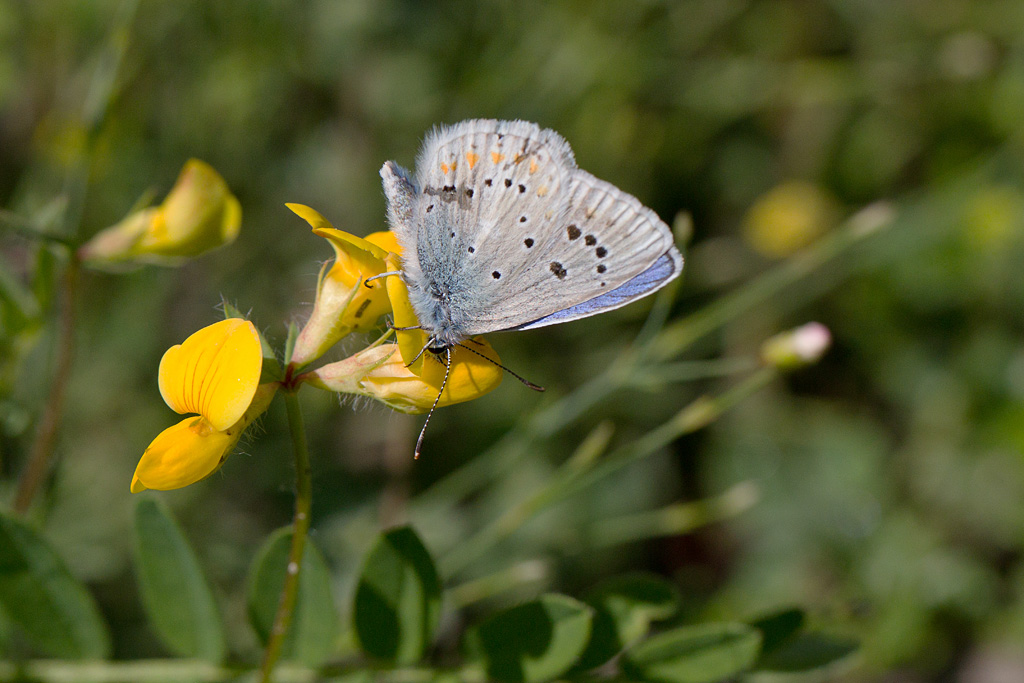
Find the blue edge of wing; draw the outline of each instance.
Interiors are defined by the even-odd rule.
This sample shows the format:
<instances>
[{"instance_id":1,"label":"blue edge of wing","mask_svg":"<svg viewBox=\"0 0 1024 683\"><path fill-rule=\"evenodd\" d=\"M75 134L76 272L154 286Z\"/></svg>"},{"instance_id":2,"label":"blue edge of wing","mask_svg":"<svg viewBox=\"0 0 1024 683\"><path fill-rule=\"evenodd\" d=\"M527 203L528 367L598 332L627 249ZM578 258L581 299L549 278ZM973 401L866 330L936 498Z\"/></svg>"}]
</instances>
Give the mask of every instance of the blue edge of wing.
<instances>
[{"instance_id":1,"label":"blue edge of wing","mask_svg":"<svg viewBox=\"0 0 1024 683\"><path fill-rule=\"evenodd\" d=\"M512 329L521 330L544 326L572 319L584 317L598 313L603 310L619 307L655 289L671 276L675 269L671 255L667 253L658 258L654 264L640 274L616 288L582 303L556 312Z\"/></svg>"}]
</instances>

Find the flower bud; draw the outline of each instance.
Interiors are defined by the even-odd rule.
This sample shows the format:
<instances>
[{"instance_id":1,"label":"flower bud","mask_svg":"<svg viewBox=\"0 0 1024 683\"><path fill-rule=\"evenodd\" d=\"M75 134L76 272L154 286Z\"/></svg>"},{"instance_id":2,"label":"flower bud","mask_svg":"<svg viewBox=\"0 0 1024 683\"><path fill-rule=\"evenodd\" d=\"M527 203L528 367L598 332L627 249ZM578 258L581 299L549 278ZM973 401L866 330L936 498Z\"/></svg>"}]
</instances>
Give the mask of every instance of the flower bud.
<instances>
[{"instance_id":1,"label":"flower bud","mask_svg":"<svg viewBox=\"0 0 1024 683\"><path fill-rule=\"evenodd\" d=\"M762 346L761 355L764 362L783 370L793 369L816 363L824 354L831 343L831 334L827 327L817 322L811 322L789 331L781 333L770 338Z\"/></svg>"}]
</instances>

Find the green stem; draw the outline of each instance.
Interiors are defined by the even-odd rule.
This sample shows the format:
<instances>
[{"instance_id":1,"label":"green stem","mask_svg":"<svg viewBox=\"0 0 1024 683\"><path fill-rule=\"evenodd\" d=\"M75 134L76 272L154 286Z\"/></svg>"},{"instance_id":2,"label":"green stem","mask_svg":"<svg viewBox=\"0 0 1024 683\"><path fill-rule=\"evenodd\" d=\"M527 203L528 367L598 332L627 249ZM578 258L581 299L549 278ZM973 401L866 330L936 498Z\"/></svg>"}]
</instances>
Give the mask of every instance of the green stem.
<instances>
[{"instance_id":1,"label":"green stem","mask_svg":"<svg viewBox=\"0 0 1024 683\"><path fill-rule=\"evenodd\" d=\"M759 497L759 490L753 482L745 481L735 485L723 493L713 497L686 503L677 503L658 509L598 521L593 524L587 534L590 541L588 548L617 545L656 537L686 534L715 522L731 519L748 510L756 503Z\"/></svg>"},{"instance_id":2,"label":"green stem","mask_svg":"<svg viewBox=\"0 0 1024 683\"><path fill-rule=\"evenodd\" d=\"M72 252L64 275L57 335L57 348L56 367L46 402L28 459L19 481L13 507L15 513L22 515L27 512L36 494L50 469L55 444L73 364L76 315L76 303L79 274L79 262Z\"/></svg>"},{"instance_id":3,"label":"green stem","mask_svg":"<svg viewBox=\"0 0 1024 683\"><path fill-rule=\"evenodd\" d=\"M310 522L311 502L311 471L303 420L297 394L294 390L284 391L296 471L296 497L292 539L285 581L261 669L261 683L269 683L274 668L280 655L284 640L290 626L296 602L305 544Z\"/></svg>"}]
</instances>

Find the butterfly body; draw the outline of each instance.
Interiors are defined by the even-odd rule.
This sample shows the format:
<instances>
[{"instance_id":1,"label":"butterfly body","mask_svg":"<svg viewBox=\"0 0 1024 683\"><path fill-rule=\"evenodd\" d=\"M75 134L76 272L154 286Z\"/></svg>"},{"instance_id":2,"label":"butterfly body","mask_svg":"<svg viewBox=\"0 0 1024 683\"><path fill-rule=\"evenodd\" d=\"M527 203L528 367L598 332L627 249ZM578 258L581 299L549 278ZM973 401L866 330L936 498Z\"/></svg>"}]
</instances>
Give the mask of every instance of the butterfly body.
<instances>
[{"instance_id":1,"label":"butterfly body","mask_svg":"<svg viewBox=\"0 0 1024 683\"><path fill-rule=\"evenodd\" d=\"M430 348L447 348L471 336L495 331L538 327L584 317L622 306L663 286L680 274L683 262L666 224L634 197L576 167L570 146L556 133L522 121L472 120L434 130L425 140L413 174L390 161L381 169L391 226L403 248L403 278L419 322L430 337Z\"/></svg>"}]
</instances>

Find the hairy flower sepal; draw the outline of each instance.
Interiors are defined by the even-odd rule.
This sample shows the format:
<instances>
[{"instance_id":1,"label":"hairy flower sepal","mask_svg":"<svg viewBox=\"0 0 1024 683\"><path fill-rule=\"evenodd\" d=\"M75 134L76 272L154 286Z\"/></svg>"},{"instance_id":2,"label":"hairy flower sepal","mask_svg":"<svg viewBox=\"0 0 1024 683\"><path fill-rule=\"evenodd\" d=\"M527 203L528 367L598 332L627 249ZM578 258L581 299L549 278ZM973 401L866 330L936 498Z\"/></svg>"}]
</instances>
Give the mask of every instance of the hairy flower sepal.
<instances>
[{"instance_id":1,"label":"hairy flower sepal","mask_svg":"<svg viewBox=\"0 0 1024 683\"><path fill-rule=\"evenodd\" d=\"M177 265L191 258L234 241L239 232L241 221L241 207L224 180L211 166L197 159L190 159L183 168L174 186L161 205L134 212L118 223L100 232L79 249L78 258L91 265L99 265L129 262Z\"/></svg>"},{"instance_id":2,"label":"hairy flower sepal","mask_svg":"<svg viewBox=\"0 0 1024 683\"><path fill-rule=\"evenodd\" d=\"M309 207L299 204L287 204L289 208L312 226L314 233L328 240L335 252L334 262L322 268L318 279L316 299L311 317L297 338L291 359L293 365L300 367L318 358L343 337L355 331L365 331L374 327L380 317L391 309L384 281L378 281L365 284L366 279L384 272L387 253L400 249L392 232L383 231L371 234L364 239L336 229L320 214Z\"/></svg>"},{"instance_id":3,"label":"hairy flower sepal","mask_svg":"<svg viewBox=\"0 0 1024 683\"><path fill-rule=\"evenodd\" d=\"M407 413L426 413L437 397L445 376L445 368L442 359L426 352L420 362L408 368L397 344L389 343L368 348L344 360L324 366L298 378L318 388L343 393L366 396L381 401L393 409ZM502 379L502 371L495 363L500 362L496 352L485 340L467 340L467 345L472 345L474 351L454 346L451 356L452 368L438 404L444 406L467 401L480 397L497 387Z\"/></svg>"},{"instance_id":4,"label":"hairy flower sepal","mask_svg":"<svg viewBox=\"0 0 1024 683\"><path fill-rule=\"evenodd\" d=\"M218 430L203 416L191 416L161 432L147 448L139 462L131 483L131 493L137 493L147 489L170 490L184 487L202 480L217 470L231 453L247 427L268 408L277 388L278 384L265 384L259 386L251 402L240 419L226 430Z\"/></svg>"},{"instance_id":5,"label":"hairy flower sepal","mask_svg":"<svg viewBox=\"0 0 1024 683\"><path fill-rule=\"evenodd\" d=\"M184 486L200 480L217 469L237 442L245 428L268 406L279 384L273 383L259 384L262 368L262 340L251 322L238 318L229 318L197 331L182 343L169 349L162 358L159 370L159 386L163 398L172 409L180 413L198 413L161 433L145 451L133 478L131 489L134 493L149 488L165 490Z\"/></svg>"}]
</instances>

